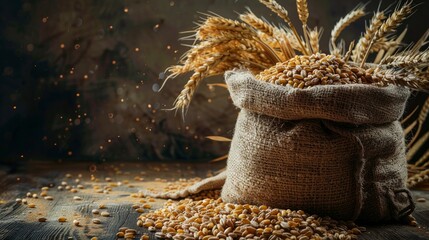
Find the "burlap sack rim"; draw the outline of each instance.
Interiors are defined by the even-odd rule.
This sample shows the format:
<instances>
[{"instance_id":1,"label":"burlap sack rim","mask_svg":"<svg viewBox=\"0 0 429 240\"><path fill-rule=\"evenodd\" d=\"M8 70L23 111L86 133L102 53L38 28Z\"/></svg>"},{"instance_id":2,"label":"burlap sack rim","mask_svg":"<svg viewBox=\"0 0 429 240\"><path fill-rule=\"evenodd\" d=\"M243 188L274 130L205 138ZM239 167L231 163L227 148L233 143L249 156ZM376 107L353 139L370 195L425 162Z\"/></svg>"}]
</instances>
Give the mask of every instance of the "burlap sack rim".
<instances>
[{"instance_id":1,"label":"burlap sack rim","mask_svg":"<svg viewBox=\"0 0 429 240\"><path fill-rule=\"evenodd\" d=\"M406 102L410 92L407 88L393 85L382 87L365 84L325 85L314 86L309 89L298 89L288 86L277 85L257 80L253 74L246 70L238 69L225 72L225 80L228 86L234 105L241 109L286 120L319 119L337 121L354 124L380 124L389 123L400 119L405 108ZM329 99L340 99L341 97L345 98L350 97L356 98L354 105L344 105L344 111L338 116L338 106L330 107ZM263 99L255 99L251 97L258 91L262 91L278 101L283 103L277 107L270 103L265 103ZM290 109L298 110L297 105L301 99L316 99L313 109L300 109L300 112L294 112ZM372 103L377 102L377 98L388 98L392 100L385 106L380 106ZM367 98L361 99L362 93L369 93L374 99ZM270 106L270 113L265 110L256 106ZM318 95L321 89L324 96ZM294 107L288 109L288 105L293 105ZM314 109L320 109L320 111L311 111ZM396 112L391 109L401 109Z\"/></svg>"}]
</instances>

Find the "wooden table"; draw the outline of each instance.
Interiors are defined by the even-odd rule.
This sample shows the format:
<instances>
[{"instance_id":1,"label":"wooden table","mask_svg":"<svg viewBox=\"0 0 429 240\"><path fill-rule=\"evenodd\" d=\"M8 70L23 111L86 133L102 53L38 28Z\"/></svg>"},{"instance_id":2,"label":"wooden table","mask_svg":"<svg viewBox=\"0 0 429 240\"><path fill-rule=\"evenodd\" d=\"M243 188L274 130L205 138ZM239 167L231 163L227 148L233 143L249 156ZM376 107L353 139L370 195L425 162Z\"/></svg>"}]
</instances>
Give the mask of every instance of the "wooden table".
<instances>
[{"instance_id":1,"label":"wooden table","mask_svg":"<svg viewBox=\"0 0 429 240\"><path fill-rule=\"evenodd\" d=\"M132 204L141 204L140 200L145 199L138 195L139 190L151 188L161 188L166 185L165 181L172 181L181 178L199 177L203 178L221 168L223 164L145 163L109 163L97 164L80 162L76 163L33 162L24 163L15 169L7 167L0 168L0 239L90 239L94 237L101 239L115 239L119 228L124 226L135 229L141 233L148 233L153 240L155 236L144 228L137 227L136 222L140 214L132 208ZM426 198L427 202L417 202L414 216L419 223L419 227L396 224L373 226L366 226L368 231L361 235L358 239L411 239L429 239L429 192L419 191L413 191L414 198ZM35 208L29 208L29 204L15 203L15 198L25 198L28 191L39 195L43 186L51 186L47 194L53 197L53 200L47 200L42 197L34 198L27 198L29 203L35 204ZM91 211L101 204L106 204L110 217L95 216ZM67 190L60 191L56 188L64 182L78 190L74 193ZM153 209L161 207L165 200L157 200L149 203ZM58 222L58 217L67 217L67 222L62 223ZM94 217L101 219L101 224L91 223ZM72 225L75 219L80 221L80 226ZM47 218L46 222L37 221L42 217ZM84 186L83 190L76 188L78 184ZM75 195L83 200L74 200ZM111 191L102 191L111 187Z\"/></svg>"}]
</instances>

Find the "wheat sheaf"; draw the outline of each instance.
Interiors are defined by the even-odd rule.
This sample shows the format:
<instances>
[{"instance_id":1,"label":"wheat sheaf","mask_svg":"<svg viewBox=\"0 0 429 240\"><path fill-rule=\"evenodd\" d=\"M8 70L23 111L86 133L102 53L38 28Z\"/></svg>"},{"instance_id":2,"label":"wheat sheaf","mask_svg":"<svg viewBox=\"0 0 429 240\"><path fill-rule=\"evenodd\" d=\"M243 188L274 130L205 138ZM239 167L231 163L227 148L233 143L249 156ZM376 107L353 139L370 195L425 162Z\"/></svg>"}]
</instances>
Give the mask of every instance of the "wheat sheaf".
<instances>
[{"instance_id":1,"label":"wheat sheaf","mask_svg":"<svg viewBox=\"0 0 429 240\"><path fill-rule=\"evenodd\" d=\"M189 72L193 73L174 103L173 109L185 111L189 105L195 92L203 79L211 76L224 74L227 70L246 69L254 74L258 80L299 88L308 88L331 84L371 84L383 87L391 84L407 87L413 90L429 92L429 50L427 46L429 28L416 43L408 45L401 43L408 29L398 32L396 31L403 21L413 13L415 6L411 2L399 3L394 9L378 10L374 12L366 27L359 38L347 44L340 37L342 32L349 26L367 15L364 5L359 5L338 21L332 29L329 44L329 53L322 53L320 49L320 38L323 31L321 27L310 28L308 24L309 12L307 0L296 0L297 13L303 29L298 30L289 17L288 11L274 0L258 0L287 24L277 26L255 15L251 10L239 15L239 20L231 20L215 14L206 14L191 33L182 39L194 41L179 63L166 69L169 74L164 83L170 79ZM429 133L420 134L421 129L429 108L429 98L425 103L417 119L409 124L404 124L405 134L414 136L408 144L407 156L409 173L408 186L413 187L429 179L429 154L428 150L418 159L416 153L429 138ZM300 63L326 66L324 70L301 67ZM412 117L407 117L403 123L409 122ZM227 156L223 156L216 160L223 160Z\"/></svg>"},{"instance_id":2,"label":"wheat sheaf","mask_svg":"<svg viewBox=\"0 0 429 240\"><path fill-rule=\"evenodd\" d=\"M396 30L406 18L412 14L415 6L410 2L399 4L392 10L378 10L373 15L361 37L347 45L344 40L338 39L347 27L367 15L364 5L359 5L345 16L339 20L332 30L329 45L329 53L320 53L319 40L322 33L322 28L309 28L308 23L309 12L307 0L296 0L298 16L302 26L302 36L290 19L288 11L274 0L258 0L264 5L282 19L287 25L276 26L257 16L251 10L238 16L241 21L228 19L215 14L208 14L199 22L197 27L190 36L183 38L194 42L180 60L179 64L165 69L169 74L165 81L188 72L194 72L175 101L173 109L184 111L189 105L195 92L203 79L211 76L224 74L228 70L240 68L249 70L260 80L300 88L308 88L316 85L357 83L366 84L374 84L382 87L390 84L401 85L414 90L429 91L429 72L428 67L429 51L425 44L429 34L428 30L416 43L404 47L402 41L407 29L398 35ZM274 68L290 67L291 63L300 61L323 64L324 61L333 62L342 67L339 73L335 70L322 76L317 72L305 75L298 81L294 79L295 69L292 75L282 81L274 81L270 75L275 73Z\"/></svg>"}]
</instances>

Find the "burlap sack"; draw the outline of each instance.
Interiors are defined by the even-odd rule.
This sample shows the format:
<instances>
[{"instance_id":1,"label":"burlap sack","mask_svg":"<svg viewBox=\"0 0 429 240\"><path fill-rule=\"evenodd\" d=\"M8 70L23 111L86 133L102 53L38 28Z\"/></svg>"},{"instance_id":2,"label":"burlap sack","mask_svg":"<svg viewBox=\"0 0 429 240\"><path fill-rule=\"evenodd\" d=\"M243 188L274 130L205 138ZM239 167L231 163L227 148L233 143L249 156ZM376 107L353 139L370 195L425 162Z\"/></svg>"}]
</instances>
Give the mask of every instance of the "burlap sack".
<instances>
[{"instance_id":1,"label":"burlap sack","mask_svg":"<svg viewBox=\"0 0 429 240\"><path fill-rule=\"evenodd\" d=\"M225 74L227 84L234 104L241 109L237 121L227 163L226 172L211 179L206 179L204 184L173 194L164 194L163 197L177 197L212 188L214 179L218 187L226 179L222 189L222 199L227 202L255 204L263 204L280 208L300 209L321 215L327 215L339 219L375 221L398 219L411 213L414 208L410 193L406 188L406 180L407 174L403 130L398 120L402 115L409 92L406 88L391 86L382 88L363 84L319 86L308 89L296 89L255 80L252 74L242 71L232 71Z\"/></svg>"}]
</instances>

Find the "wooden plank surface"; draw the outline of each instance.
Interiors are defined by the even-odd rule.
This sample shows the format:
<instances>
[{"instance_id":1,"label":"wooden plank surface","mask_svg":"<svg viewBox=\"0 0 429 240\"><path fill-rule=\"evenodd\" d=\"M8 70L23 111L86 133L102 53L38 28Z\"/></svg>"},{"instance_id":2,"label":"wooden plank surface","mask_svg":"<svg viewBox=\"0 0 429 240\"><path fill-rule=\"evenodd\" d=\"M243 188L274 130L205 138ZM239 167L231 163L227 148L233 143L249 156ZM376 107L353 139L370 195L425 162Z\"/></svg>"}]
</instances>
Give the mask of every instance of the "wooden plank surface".
<instances>
[{"instance_id":1,"label":"wooden plank surface","mask_svg":"<svg viewBox=\"0 0 429 240\"><path fill-rule=\"evenodd\" d=\"M166 185L165 181L175 181L181 178L206 177L222 167L222 163L216 165L210 164L147 163L143 164L131 163L118 164L64 163L28 162L14 170L6 167L0 168L0 239L89 239L93 237L100 239L116 239L116 234L119 228L124 226L135 229L139 232L139 236L143 233L149 234L155 240L153 233L149 233L145 228L141 228L136 225L137 218L141 213L136 212L132 207L133 203L142 205L141 200L148 202L153 209L161 207L165 200L156 200L150 203L148 198L139 197L138 192L144 189L161 189ZM424 202L416 202L416 210L413 215L419 223L419 227L397 224L388 224L373 226L366 226L368 231L361 235L358 239L429 239L429 192L423 191L413 191L414 199L423 198L428 200ZM47 200L40 196L36 199L27 197L28 203L34 203L37 207L31 208L24 204L15 203L15 198L25 198L27 192L40 194L43 186L51 186L47 194L53 197L53 201ZM110 218L92 214L92 209L97 209L100 204L105 204L108 208L103 210L107 211L111 214ZM66 190L60 191L56 188L64 182L76 189L78 184L83 185L84 189L77 189L76 194ZM108 186L111 190L104 193L97 193L97 187L102 190ZM67 222L62 223L58 222L58 217L67 217ZM94 217L101 219L101 224L91 223ZM77 227L72 224L74 219L79 220L81 226ZM47 222L38 222L39 217L47 217ZM74 200L73 196L79 196L83 200ZM69 178L65 174L70 174Z\"/></svg>"}]
</instances>

